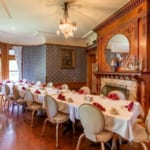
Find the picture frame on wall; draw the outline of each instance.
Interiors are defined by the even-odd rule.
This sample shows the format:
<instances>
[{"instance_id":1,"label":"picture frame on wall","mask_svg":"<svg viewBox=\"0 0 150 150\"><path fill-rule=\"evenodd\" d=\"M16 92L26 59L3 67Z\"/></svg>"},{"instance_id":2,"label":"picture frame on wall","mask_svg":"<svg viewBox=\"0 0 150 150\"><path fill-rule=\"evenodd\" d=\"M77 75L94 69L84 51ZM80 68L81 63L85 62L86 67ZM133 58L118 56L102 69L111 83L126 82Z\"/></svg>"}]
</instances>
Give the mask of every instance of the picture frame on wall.
<instances>
[{"instance_id":1,"label":"picture frame on wall","mask_svg":"<svg viewBox=\"0 0 150 150\"><path fill-rule=\"evenodd\" d=\"M74 68L75 66L75 49L61 49L61 68L67 68L65 69L69 68L67 69L71 68Z\"/></svg>"}]
</instances>

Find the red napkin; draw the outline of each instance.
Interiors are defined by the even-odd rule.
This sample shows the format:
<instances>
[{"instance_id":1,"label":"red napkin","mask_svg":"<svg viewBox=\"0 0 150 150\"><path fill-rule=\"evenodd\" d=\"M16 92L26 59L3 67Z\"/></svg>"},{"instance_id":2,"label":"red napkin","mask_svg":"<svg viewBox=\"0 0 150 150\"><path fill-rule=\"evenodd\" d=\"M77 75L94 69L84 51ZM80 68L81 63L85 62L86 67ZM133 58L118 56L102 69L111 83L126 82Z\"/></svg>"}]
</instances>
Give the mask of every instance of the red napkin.
<instances>
[{"instance_id":1,"label":"red napkin","mask_svg":"<svg viewBox=\"0 0 150 150\"><path fill-rule=\"evenodd\" d=\"M82 89L78 90L78 93L81 94L85 94L84 90L80 90Z\"/></svg>"},{"instance_id":2,"label":"red napkin","mask_svg":"<svg viewBox=\"0 0 150 150\"><path fill-rule=\"evenodd\" d=\"M2 81L1 83L0 81L0 85L3 85Z\"/></svg>"},{"instance_id":3,"label":"red napkin","mask_svg":"<svg viewBox=\"0 0 150 150\"><path fill-rule=\"evenodd\" d=\"M41 94L41 93L38 89L33 93L37 94Z\"/></svg>"},{"instance_id":4,"label":"red napkin","mask_svg":"<svg viewBox=\"0 0 150 150\"><path fill-rule=\"evenodd\" d=\"M134 107L134 102L130 102L129 104L124 107L128 108L128 111L132 111L133 105Z\"/></svg>"},{"instance_id":5,"label":"red napkin","mask_svg":"<svg viewBox=\"0 0 150 150\"><path fill-rule=\"evenodd\" d=\"M26 88L24 87L22 87L22 90L26 90Z\"/></svg>"},{"instance_id":6,"label":"red napkin","mask_svg":"<svg viewBox=\"0 0 150 150\"><path fill-rule=\"evenodd\" d=\"M11 81L7 80L6 83L11 83Z\"/></svg>"},{"instance_id":7,"label":"red napkin","mask_svg":"<svg viewBox=\"0 0 150 150\"><path fill-rule=\"evenodd\" d=\"M40 86L45 87L46 87L46 84L43 84Z\"/></svg>"},{"instance_id":8,"label":"red napkin","mask_svg":"<svg viewBox=\"0 0 150 150\"><path fill-rule=\"evenodd\" d=\"M23 80L19 80L19 82L23 82Z\"/></svg>"},{"instance_id":9,"label":"red napkin","mask_svg":"<svg viewBox=\"0 0 150 150\"><path fill-rule=\"evenodd\" d=\"M65 102L65 96L60 93L57 98L61 100L64 100Z\"/></svg>"},{"instance_id":10,"label":"red napkin","mask_svg":"<svg viewBox=\"0 0 150 150\"><path fill-rule=\"evenodd\" d=\"M62 90L61 85L57 85L57 89L60 89L61 91L61 88Z\"/></svg>"},{"instance_id":11,"label":"red napkin","mask_svg":"<svg viewBox=\"0 0 150 150\"><path fill-rule=\"evenodd\" d=\"M107 97L113 100L119 100L119 99L118 95L114 93L110 93L110 95L109 93Z\"/></svg>"},{"instance_id":12,"label":"red napkin","mask_svg":"<svg viewBox=\"0 0 150 150\"><path fill-rule=\"evenodd\" d=\"M92 104L102 111L106 111L106 109L100 104L96 102L95 102Z\"/></svg>"}]
</instances>

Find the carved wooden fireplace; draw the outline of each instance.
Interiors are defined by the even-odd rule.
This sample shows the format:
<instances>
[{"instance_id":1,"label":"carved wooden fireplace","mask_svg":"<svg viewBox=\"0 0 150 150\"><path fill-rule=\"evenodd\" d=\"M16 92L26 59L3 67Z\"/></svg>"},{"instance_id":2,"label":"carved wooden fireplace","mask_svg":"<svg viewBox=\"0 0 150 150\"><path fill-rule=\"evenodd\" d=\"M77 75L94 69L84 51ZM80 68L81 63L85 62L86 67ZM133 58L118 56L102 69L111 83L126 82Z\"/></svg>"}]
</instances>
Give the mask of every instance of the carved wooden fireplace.
<instances>
[{"instance_id":1,"label":"carved wooden fireplace","mask_svg":"<svg viewBox=\"0 0 150 150\"><path fill-rule=\"evenodd\" d=\"M102 87L106 84L112 84L126 87L129 92L128 99L135 100L139 101L144 109L146 115L148 109L150 106L150 57L149 59L150 53L150 33L150 28L147 27L150 26L150 1L146 0L132 0L127 4L107 19L93 30L98 34L97 41L97 54L99 70L95 74L97 78L97 92L100 93L102 92Z\"/></svg>"}]
</instances>

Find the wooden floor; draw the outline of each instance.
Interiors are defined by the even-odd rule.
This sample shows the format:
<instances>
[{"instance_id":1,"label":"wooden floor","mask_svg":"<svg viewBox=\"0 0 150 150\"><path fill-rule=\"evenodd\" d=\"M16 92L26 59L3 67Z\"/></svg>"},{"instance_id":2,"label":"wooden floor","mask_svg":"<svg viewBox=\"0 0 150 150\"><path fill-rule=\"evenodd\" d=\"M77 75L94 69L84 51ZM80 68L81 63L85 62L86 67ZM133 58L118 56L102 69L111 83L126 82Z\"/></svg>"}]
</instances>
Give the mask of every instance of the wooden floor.
<instances>
[{"instance_id":1,"label":"wooden floor","mask_svg":"<svg viewBox=\"0 0 150 150\"><path fill-rule=\"evenodd\" d=\"M28 117L27 118L25 122L24 121L22 112L19 113L19 116L17 116L16 111L12 114L11 111L3 111L1 107L0 110L0 150L55 150L55 125L49 124L47 124L45 135L44 137L41 137L41 132L44 118L42 117L38 117L36 121L35 127L33 128L30 127L30 121ZM61 126L59 131L59 145L60 145L59 149L62 150L75 150L78 138L81 133L80 129L76 131L75 135L72 134L72 130L67 131L64 135L62 131L66 128L63 126ZM83 150L99 150L99 144L95 144L91 142L86 139L85 138L82 142L80 149ZM125 150L142 150L142 149L141 145L134 143L125 143L119 146L118 145L118 149ZM106 150L110 149L106 144Z\"/></svg>"}]
</instances>

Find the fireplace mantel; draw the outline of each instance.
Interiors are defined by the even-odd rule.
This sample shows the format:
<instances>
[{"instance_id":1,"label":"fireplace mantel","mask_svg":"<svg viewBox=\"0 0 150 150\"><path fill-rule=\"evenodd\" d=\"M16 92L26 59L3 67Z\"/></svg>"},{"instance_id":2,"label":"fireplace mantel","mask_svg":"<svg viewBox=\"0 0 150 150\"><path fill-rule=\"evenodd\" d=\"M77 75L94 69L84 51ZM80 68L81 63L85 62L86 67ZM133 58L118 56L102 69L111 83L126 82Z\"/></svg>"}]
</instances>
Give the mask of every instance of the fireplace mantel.
<instances>
[{"instance_id":1,"label":"fireplace mantel","mask_svg":"<svg viewBox=\"0 0 150 150\"><path fill-rule=\"evenodd\" d=\"M134 79L132 80L138 79L142 77L144 75L150 74L149 72L140 72L136 71L138 72L134 71L122 72L113 72L107 71L109 72L95 72L96 77L101 77L112 78L116 78L126 80L130 80Z\"/></svg>"}]
</instances>

